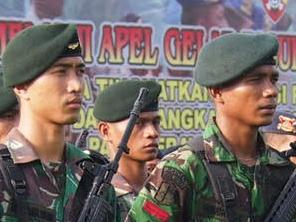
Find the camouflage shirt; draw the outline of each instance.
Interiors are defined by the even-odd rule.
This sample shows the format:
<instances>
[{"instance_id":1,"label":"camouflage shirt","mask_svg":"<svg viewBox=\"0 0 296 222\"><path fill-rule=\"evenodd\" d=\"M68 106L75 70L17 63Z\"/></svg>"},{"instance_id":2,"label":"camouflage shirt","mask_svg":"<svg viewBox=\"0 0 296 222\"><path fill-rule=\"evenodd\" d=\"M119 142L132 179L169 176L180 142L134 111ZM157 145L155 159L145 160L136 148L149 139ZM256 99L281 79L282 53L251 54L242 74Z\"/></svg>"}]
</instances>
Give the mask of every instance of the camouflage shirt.
<instances>
[{"instance_id":1,"label":"camouflage shirt","mask_svg":"<svg viewBox=\"0 0 296 222\"><path fill-rule=\"evenodd\" d=\"M117 198L118 206L120 211L121 217L122 218L126 218L127 215L131 207L134 200L137 195L137 193L133 188L126 180L123 176L118 173L116 174L115 174L112 180L112 185L114 186Z\"/></svg>"},{"instance_id":2,"label":"camouflage shirt","mask_svg":"<svg viewBox=\"0 0 296 222\"><path fill-rule=\"evenodd\" d=\"M129 214L129 220L134 221L146 222L157 221L178 221L182 222L199 221L225 221L227 218L220 218L215 210L216 201L212 185L200 155L194 152L190 145L185 145L164 158L157 166L134 202ZM228 146L217 126L212 122L207 126L203 135L205 151L205 156L207 160L225 165L228 170L237 190L243 201L233 206L234 212L238 219L235 221L262 221L270 209L286 182L294 167L274 151L267 148L263 141L261 136L258 137L258 148L259 154L255 166L249 167L243 164L229 151Z\"/></svg>"},{"instance_id":3,"label":"camouflage shirt","mask_svg":"<svg viewBox=\"0 0 296 222\"><path fill-rule=\"evenodd\" d=\"M11 155L12 160L21 168L25 176L27 192L26 197L26 205L28 209L30 217L30 221L52 221L52 215L55 219L54 221L66 221L70 210L71 202L73 198L83 171L76 164L77 161L88 157L88 156L71 144L65 144L64 161L46 164L42 163L38 157L32 146L15 127L9 134L6 144ZM13 203L11 195L11 187L4 180L3 175L0 170L0 215L1 221L18 221L16 217L15 211L12 210ZM114 190L111 190L108 196L108 200L114 208L114 212L116 212L116 200ZM37 217L31 215L40 215Z\"/></svg>"}]
</instances>

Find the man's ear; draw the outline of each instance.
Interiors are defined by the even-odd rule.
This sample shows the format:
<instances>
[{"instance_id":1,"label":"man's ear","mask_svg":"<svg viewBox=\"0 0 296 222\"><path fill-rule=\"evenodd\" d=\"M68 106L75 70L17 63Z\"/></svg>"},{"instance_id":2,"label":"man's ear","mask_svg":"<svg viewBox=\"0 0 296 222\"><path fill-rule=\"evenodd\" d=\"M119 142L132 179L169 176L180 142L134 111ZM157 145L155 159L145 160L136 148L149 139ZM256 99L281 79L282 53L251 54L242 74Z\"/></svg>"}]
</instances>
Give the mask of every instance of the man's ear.
<instances>
[{"instance_id":1,"label":"man's ear","mask_svg":"<svg viewBox=\"0 0 296 222\"><path fill-rule=\"evenodd\" d=\"M208 87L208 92L214 102L219 103L224 103L223 97L222 96L222 92L221 88L217 87L210 87L209 89Z\"/></svg>"},{"instance_id":2,"label":"man's ear","mask_svg":"<svg viewBox=\"0 0 296 222\"><path fill-rule=\"evenodd\" d=\"M110 128L109 124L107 122L99 121L97 124L97 128L98 132L104 140L108 142L109 141L110 141L109 137L110 131L109 133Z\"/></svg>"},{"instance_id":3,"label":"man's ear","mask_svg":"<svg viewBox=\"0 0 296 222\"><path fill-rule=\"evenodd\" d=\"M21 98L19 99L29 100L28 88L28 84L21 84L16 86L15 87L14 85L13 90L17 97Z\"/></svg>"}]
</instances>

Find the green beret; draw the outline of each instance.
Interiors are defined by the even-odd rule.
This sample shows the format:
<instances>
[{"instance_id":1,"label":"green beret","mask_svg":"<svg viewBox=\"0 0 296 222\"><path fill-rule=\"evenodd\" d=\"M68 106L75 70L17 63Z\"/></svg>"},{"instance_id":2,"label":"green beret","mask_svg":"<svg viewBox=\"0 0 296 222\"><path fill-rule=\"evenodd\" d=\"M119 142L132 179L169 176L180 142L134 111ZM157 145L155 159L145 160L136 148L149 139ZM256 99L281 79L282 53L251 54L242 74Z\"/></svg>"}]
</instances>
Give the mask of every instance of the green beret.
<instances>
[{"instance_id":1,"label":"green beret","mask_svg":"<svg viewBox=\"0 0 296 222\"><path fill-rule=\"evenodd\" d=\"M158 110L158 97L161 90L161 86L157 82L150 80L127 80L125 81L117 82L109 87L105 90L99 93L95 101L94 116L99 120L109 122L115 122L123 120L129 117L131 111L133 107L134 103L138 96L140 88L144 87L149 89L149 92L143 105L141 112L156 111Z\"/></svg>"},{"instance_id":2,"label":"green beret","mask_svg":"<svg viewBox=\"0 0 296 222\"><path fill-rule=\"evenodd\" d=\"M275 57L277 54L279 45L275 36L268 34L257 34L235 33L226 34L206 44L201 51L198 57L197 64L195 68L194 75L196 82L204 86L217 86L222 85L240 77L245 74L246 74L254 68L260 65L269 64L275 64Z\"/></svg>"},{"instance_id":3,"label":"green beret","mask_svg":"<svg viewBox=\"0 0 296 222\"><path fill-rule=\"evenodd\" d=\"M0 65L0 115L1 115L9 111L17 105L17 101L16 97L11 89L4 87L3 81L2 70Z\"/></svg>"},{"instance_id":4,"label":"green beret","mask_svg":"<svg viewBox=\"0 0 296 222\"><path fill-rule=\"evenodd\" d=\"M43 24L39 25L33 26L22 31L11 41L9 43L3 55L3 62L4 82L6 86L10 87L30 81L34 79L40 75L56 62L57 59L66 56L74 56L81 55L80 46L76 26L72 24Z\"/></svg>"}]
</instances>

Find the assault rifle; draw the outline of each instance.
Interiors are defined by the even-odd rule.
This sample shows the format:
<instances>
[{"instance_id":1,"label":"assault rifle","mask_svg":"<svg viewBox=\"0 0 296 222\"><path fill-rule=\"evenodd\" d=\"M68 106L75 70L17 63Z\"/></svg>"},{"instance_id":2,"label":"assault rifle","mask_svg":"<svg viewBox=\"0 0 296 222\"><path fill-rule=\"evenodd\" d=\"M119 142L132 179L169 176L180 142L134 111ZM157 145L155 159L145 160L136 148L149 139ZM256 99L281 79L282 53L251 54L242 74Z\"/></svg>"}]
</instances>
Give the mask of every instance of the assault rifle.
<instances>
[{"instance_id":1,"label":"assault rifle","mask_svg":"<svg viewBox=\"0 0 296 222\"><path fill-rule=\"evenodd\" d=\"M296 213L296 168L288 180L284 188L277 199L268 215L264 221L265 222L290 222L295 217ZM295 156L296 152L296 142L291 142L290 145L291 149L287 151L285 151L284 155L288 158L292 156Z\"/></svg>"},{"instance_id":2,"label":"assault rifle","mask_svg":"<svg viewBox=\"0 0 296 222\"><path fill-rule=\"evenodd\" d=\"M118 150L113 161L106 165L103 165L95 177L93 183L77 221L80 222L94 222L92 221L101 222L110 221L110 216L113 212L111 207L105 198L106 198L107 192L111 185L111 181L113 176L117 171L120 159L123 153L129 153L127 145L129 138L134 127L139 117L140 112L144 102L147 94L149 90L146 88L141 88L138 97L135 102L132 111L130 112L130 116L129 121L126 128L123 136L118 147Z\"/></svg>"}]
</instances>

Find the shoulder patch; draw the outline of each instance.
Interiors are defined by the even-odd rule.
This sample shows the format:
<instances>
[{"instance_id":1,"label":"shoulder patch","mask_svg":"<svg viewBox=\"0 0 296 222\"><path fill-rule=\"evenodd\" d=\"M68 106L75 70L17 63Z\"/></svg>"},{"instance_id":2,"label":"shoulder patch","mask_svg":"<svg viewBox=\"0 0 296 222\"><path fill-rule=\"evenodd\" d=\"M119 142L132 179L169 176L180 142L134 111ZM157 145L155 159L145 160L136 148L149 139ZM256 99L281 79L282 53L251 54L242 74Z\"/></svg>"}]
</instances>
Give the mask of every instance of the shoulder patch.
<instances>
[{"instance_id":1,"label":"shoulder patch","mask_svg":"<svg viewBox=\"0 0 296 222\"><path fill-rule=\"evenodd\" d=\"M164 181L177 187L182 190L190 188L186 177L183 173L178 170L172 168L166 167L165 167L163 171L162 177Z\"/></svg>"}]
</instances>

